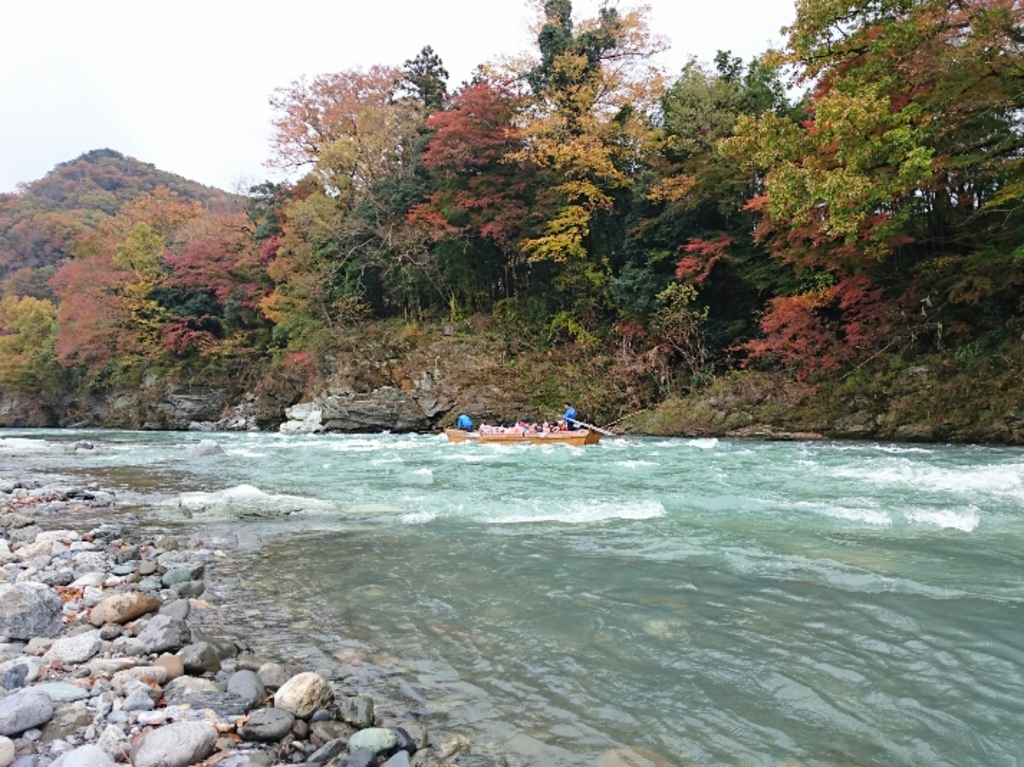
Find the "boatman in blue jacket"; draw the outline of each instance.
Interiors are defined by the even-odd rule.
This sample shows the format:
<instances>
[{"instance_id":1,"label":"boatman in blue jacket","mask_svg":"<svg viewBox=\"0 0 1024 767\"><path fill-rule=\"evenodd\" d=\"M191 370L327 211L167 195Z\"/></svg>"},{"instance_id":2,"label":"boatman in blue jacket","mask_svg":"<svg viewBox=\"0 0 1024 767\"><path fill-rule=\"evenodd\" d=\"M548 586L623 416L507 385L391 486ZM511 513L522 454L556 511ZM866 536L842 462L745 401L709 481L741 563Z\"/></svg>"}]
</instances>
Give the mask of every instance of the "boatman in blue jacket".
<instances>
[{"instance_id":1,"label":"boatman in blue jacket","mask_svg":"<svg viewBox=\"0 0 1024 767\"><path fill-rule=\"evenodd\" d=\"M457 429L469 432L473 431L473 425L472 421L467 414L463 413L458 416L456 427Z\"/></svg>"},{"instance_id":2,"label":"boatman in blue jacket","mask_svg":"<svg viewBox=\"0 0 1024 767\"><path fill-rule=\"evenodd\" d=\"M569 402L565 402L564 405L566 409L561 419L565 422L567 430L574 430L578 429L577 418L577 414L575 409Z\"/></svg>"}]
</instances>

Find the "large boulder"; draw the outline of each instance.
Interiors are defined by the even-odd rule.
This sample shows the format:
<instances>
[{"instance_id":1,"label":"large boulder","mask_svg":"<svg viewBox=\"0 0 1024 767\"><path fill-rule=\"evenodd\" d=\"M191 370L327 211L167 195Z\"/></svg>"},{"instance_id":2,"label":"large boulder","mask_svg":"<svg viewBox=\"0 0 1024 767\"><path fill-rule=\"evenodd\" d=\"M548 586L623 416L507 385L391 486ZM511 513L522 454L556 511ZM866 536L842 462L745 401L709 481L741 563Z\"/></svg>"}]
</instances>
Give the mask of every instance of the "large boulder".
<instances>
[{"instance_id":1,"label":"large boulder","mask_svg":"<svg viewBox=\"0 0 1024 767\"><path fill-rule=\"evenodd\" d=\"M26 640L36 637L53 637L61 632L63 604L57 593L51 588L42 584L29 582L0 585L0 636L18 640Z\"/></svg>"},{"instance_id":2,"label":"large boulder","mask_svg":"<svg viewBox=\"0 0 1024 767\"><path fill-rule=\"evenodd\" d=\"M430 420L421 406L413 396L395 387L385 386L368 393L347 392L327 395L322 402L323 430L353 433L373 433L382 431L405 432L425 431L431 427Z\"/></svg>"}]
</instances>

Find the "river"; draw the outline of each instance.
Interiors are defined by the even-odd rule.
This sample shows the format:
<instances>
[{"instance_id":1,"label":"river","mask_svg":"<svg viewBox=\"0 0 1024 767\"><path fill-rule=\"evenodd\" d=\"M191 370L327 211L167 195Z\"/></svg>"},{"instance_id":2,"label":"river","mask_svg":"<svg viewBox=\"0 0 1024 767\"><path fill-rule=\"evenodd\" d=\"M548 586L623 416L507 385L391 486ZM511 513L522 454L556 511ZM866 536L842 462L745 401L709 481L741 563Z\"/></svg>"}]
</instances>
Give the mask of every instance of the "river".
<instances>
[{"instance_id":1,"label":"river","mask_svg":"<svg viewBox=\"0 0 1024 767\"><path fill-rule=\"evenodd\" d=\"M0 479L34 474L47 481L94 482L113 488L140 523L183 528L235 547L222 569L221 599L229 603L235 625L260 652L343 666L356 686L386 686L407 705L445 716L443 727L468 734L483 752L508 753L511 764L583 767L626 747L668 765L1018 766L1024 750L1024 451L994 447L667 439L605 440L593 447L453 445L436 435L280 435L8 430L0 432ZM224 453L190 456L200 440L214 440ZM94 449L73 449L83 439Z\"/></svg>"}]
</instances>

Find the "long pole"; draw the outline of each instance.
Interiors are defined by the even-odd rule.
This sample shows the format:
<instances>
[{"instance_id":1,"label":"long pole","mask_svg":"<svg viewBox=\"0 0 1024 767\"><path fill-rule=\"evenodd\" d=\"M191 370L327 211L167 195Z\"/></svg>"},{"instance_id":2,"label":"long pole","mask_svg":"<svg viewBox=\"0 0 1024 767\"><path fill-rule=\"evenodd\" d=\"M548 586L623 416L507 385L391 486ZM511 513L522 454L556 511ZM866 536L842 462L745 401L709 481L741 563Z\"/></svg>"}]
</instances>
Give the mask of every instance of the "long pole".
<instances>
[{"instance_id":1,"label":"long pole","mask_svg":"<svg viewBox=\"0 0 1024 767\"><path fill-rule=\"evenodd\" d=\"M587 429L593 430L604 435L619 439L623 439L632 444L637 444L627 438L596 426L576 419L567 419L574 423Z\"/></svg>"}]
</instances>

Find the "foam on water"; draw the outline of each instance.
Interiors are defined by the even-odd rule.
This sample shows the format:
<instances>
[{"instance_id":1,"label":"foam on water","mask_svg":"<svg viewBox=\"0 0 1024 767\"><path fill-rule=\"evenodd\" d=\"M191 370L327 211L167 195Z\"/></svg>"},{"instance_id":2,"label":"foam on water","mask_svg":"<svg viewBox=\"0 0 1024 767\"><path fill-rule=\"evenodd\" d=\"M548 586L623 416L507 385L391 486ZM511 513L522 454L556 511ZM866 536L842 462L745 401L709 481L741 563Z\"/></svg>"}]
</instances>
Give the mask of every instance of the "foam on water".
<instances>
[{"instance_id":1,"label":"foam on water","mask_svg":"<svg viewBox=\"0 0 1024 767\"><path fill-rule=\"evenodd\" d=\"M696 439L687 440L686 444L692 447L704 450L710 450L715 448L718 446L719 442L717 438L700 438Z\"/></svg>"},{"instance_id":2,"label":"foam on water","mask_svg":"<svg viewBox=\"0 0 1024 767\"><path fill-rule=\"evenodd\" d=\"M630 503L621 503L601 501L574 501L553 508L549 502L535 499L531 503L535 512L527 514L516 513L487 520L490 524L515 524L552 522L575 525L600 523L615 520L646 520L664 516L666 511L660 502L647 500Z\"/></svg>"},{"instance_id":3,"label":"foam on water","mask_svg":"<svg viewBox=\"0 0 1024 767\"><path fill-rule=\"evenodd\" d=\"M878 485L889 486L912 487L920 490L937 491L961 494L970 493L1005 494L1024 497L1024 467L1020 464L977 466L966 468L948 468L929 465L919 465L904 460L897 463L870 464L863 466L844 466L831 469L828 473L833 477L854 479Z\"/></svg>"},{"instance_id":4,"label":"foam on water","mask_svg":"<svg viewBox=\"0 0 1024 767\"><path fill-rule=\"evenodd\" d=\"M403 515L401 519L404 524L413 525L419 525L426 524L436 519L438 515L436 512L415 512L413 513L408 513Z\"/></svg>"},{"instance_id":5,"label":"foam on water","mask_svg":"<svg viewBox=\"0 0 1024 767\"><path fill-rule=\"evenodd\" d=\"M910 521L946 529L953 529L965 532L973 532L978 526L980 522L980 509L974 506L962 511L948 510L909 509L904 511L904 516Z\"/></svg>"},{"instance_id":6,"label":"foam on water","mask_svg":"<svg viewBox=\"0 0 1024 767\"><path fill-rule=\"evenodd\" d=\"M179 494L177 498L164 503L165 506L172 506L187 512L190 516L219 517L264 517L285 516L299 512L318 511L326 511L335 508L335 504L323 500L283 494L279 495L269 494L252 485L243 484L223 490L211 492L186 492Z\"/></svg>"},{"instance_id":7,"label":"foam on water","mask_svg":"<svg viewBox=\"0 0 1024 767\"><path fill-rule=\"evenodd\" d=\"M661 465L657 462L645 460L625 460L617 462L617 465L625 468L634 470L642 467L657 466Z\"/></svg>"},{"instance_id":8,"label":"foam on water","mask_svg":"<svg viewBox=\"0 0 1024 767\"><path fill-rule=\"evenodd\" d=\"M66 449L59 445L43 440L24 438L8 437L10 438L0 438L0 453L50 452Z\"/></svg>"},{"instance_id":9,"label":"foam on water","mask_svg":"<svg viewBox=\"0 0 1024 767\"><path fill-rule=\"evenodd\" d=\"M892 525L893 520L887 512L868 506L855 507L839 505L828 503L806 502L793 503L794 508L805 509L817 514L854 522L861 522L876 526L888 527Z\"/></svg>"}]
</instances>

